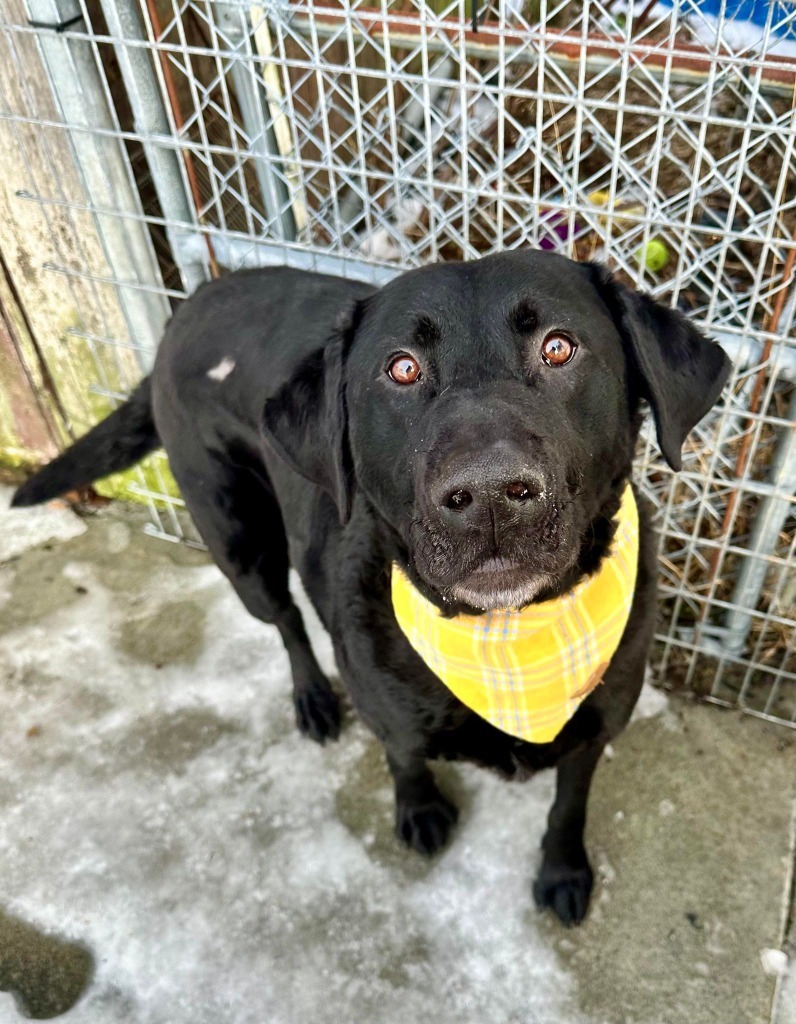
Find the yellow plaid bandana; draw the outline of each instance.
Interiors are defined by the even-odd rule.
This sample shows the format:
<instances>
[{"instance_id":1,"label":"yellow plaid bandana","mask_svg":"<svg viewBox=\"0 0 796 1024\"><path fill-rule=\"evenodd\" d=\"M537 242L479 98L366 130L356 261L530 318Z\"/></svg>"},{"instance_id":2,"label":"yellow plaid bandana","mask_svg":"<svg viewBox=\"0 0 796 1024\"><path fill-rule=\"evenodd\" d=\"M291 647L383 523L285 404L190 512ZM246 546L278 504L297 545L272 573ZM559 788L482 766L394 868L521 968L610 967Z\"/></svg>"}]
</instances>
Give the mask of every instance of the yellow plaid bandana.
<instances>
[{"instance_id":1,"label":"yellow plaid bandana","mask_svg":"<svg viewBox=\"0 0 796 1024\"><path fill-rule=\"evenodd\" d=\"M618 647L628 620L634 592L638 557L638 511L632 490L628 484L620 506L617 529L610 552L596 572L564 596L517 610L444 618L432 603L422 596L396 565L392 572L392 602L397 621L410 643L428 666L461 702L502 731L533 743L552 742L582 701L599 683Z\"/></svg>"}]
</instances>

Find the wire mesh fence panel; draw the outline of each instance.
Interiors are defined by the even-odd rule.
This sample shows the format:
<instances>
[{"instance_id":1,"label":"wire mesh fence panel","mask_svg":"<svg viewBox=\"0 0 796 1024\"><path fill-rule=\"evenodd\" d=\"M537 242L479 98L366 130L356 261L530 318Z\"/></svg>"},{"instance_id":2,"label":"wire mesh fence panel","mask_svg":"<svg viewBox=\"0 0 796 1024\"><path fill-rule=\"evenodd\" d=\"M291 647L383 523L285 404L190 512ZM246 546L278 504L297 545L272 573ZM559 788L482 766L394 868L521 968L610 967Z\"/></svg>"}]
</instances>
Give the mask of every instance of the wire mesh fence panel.
<instances>
[{"instance_id":1,"label":"wire mesh fence panel","mask_svg":"<svg viewBox=\"0 0 796 1024\"><path fill-rule=\"evenodd\" d=\"M75 334L95 339L80 370L91 393L110 394L133 382L107 373L119 350L145 349L140 327L156 332L159 313L141 305L142 293L171 306L202 279L240 266L287 263L381 283L403 269L439 259L465 259L525 244L605 263L622 279L683 310L726 347L736 365L723 402L693 433L676 477L660 460L651 432L645 431L638 454L639 484L654 507L660 536L661 616L652 667L659 680L796 725L794 514L796 379L794 256L796 252L796 7L766 0L682 0L675 2L492 0L342 2L166 0L0 0L2 39L12 73L25 76L25 52L36 49L52 90L30 87L22 102L4 89L0 122L16 146L24 136L68 138L84 187L69 191L56 175L34 177L21 160L15 201L61 212L45 262L75 289ZM183 531L162 467L136 485L151 503L155 532L170 537ZM62 235L92 215L106 254L101 267L74 244L65 259ZM96 188L84 139L115 151L112 182L123 176L125 189ZM125 322L111 331L98 322L91 288L116 288ZM66 99L70 61L96 96L79 117ZM120 261L112 223L143 236L138 260Z\"/></svg>"}]
</instances>

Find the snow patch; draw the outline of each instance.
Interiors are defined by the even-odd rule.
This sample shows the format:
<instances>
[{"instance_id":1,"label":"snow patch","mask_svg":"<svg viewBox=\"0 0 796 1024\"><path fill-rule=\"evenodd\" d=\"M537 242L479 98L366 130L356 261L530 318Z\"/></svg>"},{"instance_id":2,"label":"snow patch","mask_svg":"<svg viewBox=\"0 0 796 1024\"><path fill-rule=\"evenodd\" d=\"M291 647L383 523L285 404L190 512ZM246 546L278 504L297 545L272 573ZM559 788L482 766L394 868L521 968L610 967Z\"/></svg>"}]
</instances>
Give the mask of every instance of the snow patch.
<instances>
[{"instance_id":1,"label":"snow patch","mask_svg":"<svg viewBox=\"0 0 796 1024\"><path fill-rule=\"evenodd\" d=\"M649 670L636 705L631 716L630 722L660 717L664 727L670 730L675 730L680 727L676 716L672 710L668 696L662 691L656 688L651 684Z\"/></svg>"},{"instance_id":2,"label":"snow patch","mask_svg":"<svg viewBox=\"0 0 796 1024\"><path fill-rule=\"evenodd\" d=\"M785 975L788 971L788 955L780 949L766 948L761 950L760 954L760 958L763 969L767 976L772 977L780 977Z\"/></svg>"},{"instance_id":3,"label":"snow patch","mask_svg":"<svg viewBox=\"0 0 796 1024\"><path fill-rule=\"evenodd\" d=\"M523 785L511 785L470 765L454 769L466 797L453 846L429 863L397 849L386 859L377 854L392 834L392 799L385 776L362 841L337 811L338 797L362 782L351 775L375 742L360 724L348 722L339 743L320 748L297 734L291 705L289 663L277 631L250 618L214 566L160 568L134 610L126 596L104 589L85 563L67 565L68 578L88 583L82 600L5 637L0 656L3 742L0 746L0 847L4 856L0 903L27 922L85 943L96 958L96 972L81 1002L61 1018L65 1024L217 1024L220 1020L244 1024L337 1024L342 1018L391 1024L433 1016L436 1024L505 1024L506 1020L586 1024L577 1007L574 981L557 956L547 922L535 910L530 888L555 780L551 772ZM120 623L143 602L156 609L174 595L206 606L204 646L194 665L168 664L159 670L129 658L114 646ZM55 528L51 512L25 511L18 522L32 544L62 528L69 536L74 516ZM326 668L333 669L331 646L313 614L307 628Z\"/></svg>"},{"instance_id":4,"label":"snow patch","mask_svg":"<svg viewBox=\"0 0 796 1024\"><path fill-rule=\"evenodd\" d=\"M106 533L107 539L106 543L107 549L110 553L117 554L125 550L131 542L132 532L130 528L126 523L116 520L108 520L106 526Z\"/></svg>"},{"instance_id":5,"label":"snow patch","mask_svg":"<svg viewBox=\"0 0 796 1024\"><path fill-rule=\"evenodd\" d=\"M785 974L780 976L780 984L774 1020L779 1024L796 1024L796 970L789 969Z\"/></svg>"},{"instance_id":6,"label":"snow patch","mask_svg":"<svg viewBox=\"0 0 796 1024\"><path fill-rule=\"evenodd\" d=\"M17 557L27 550L53 540L68 540L84 534L87 526L69 507L62 503L54 502L44 506L21 509L9 508L14 489L2 487L0 491L0 563Z\"/></svg>"}]
</instances>

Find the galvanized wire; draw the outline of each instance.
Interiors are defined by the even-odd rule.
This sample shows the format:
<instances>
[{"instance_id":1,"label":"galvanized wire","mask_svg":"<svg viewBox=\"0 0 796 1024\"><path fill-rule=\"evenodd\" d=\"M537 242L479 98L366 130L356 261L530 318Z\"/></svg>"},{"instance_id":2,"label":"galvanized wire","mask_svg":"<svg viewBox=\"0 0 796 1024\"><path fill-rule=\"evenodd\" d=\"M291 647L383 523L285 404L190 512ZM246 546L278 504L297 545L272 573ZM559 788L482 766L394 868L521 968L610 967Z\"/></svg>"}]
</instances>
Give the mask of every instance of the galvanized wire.
<instances>
[{"instance_id":1,"label":"galvanized wire","mask_svg":"<svg viewBox=\"0 0 796 1024\"><path fill-rule=\"evenodd\" d=\"M651 429L645 429L637 460L642 490L655 507L660 540L661 615L652 669L661 684L686 687L785 723L796 724L796 599L793 417L796 364L794 283L783 271L796 229L795 147L796 11L772 4L760 27L705 15L696 0L646 8L619 0L494 0L478 8L478 32L472 30L472 0L373 0L369 3L224 0L118 0L119 18L103 18L98 0L80 0L81 19L62 29L33 26L0 0L2 40L18 75L25 76L18 45L56 33L90 60L109 117L89 124L39 108L30 88L22 105L0 95L0 115L24 153L24 133L36 130L45 149L49 138L89 136L130 155L143 146L150 174L129 173L141 196L137 206L116 206L90 194L65 194L55 167L44 177L27 162L18 198L74 225L76 245L67 257L53 227L48 269L64 281L83 320L69 334L90 347L96 373L86 386L112 400L122 396L115 359L143 342L98 321L85 289L115 287L123 294L158 294L173 304L189 282L207 275L208 247L223 267L287 262L381 283L402 269L438 259L472 257L509 247L538 244L580 259L602 259L622 278L683 309L730 350L736 364L724 402L692 433L678 477L662 465ZM76 216L146 228L159 243L155 273L121 278L81 253ZM157 536L184 537L179 501L146 478L135 489L150 505ZM135 109L153 82L160 111ZM174 157L170 182L156 167ZM777 324L771 318L781 295L785 300ZM185 177L186 153L197 182ZM162 67L174 84L169 96Z\"/></svg>"}]
</instances>

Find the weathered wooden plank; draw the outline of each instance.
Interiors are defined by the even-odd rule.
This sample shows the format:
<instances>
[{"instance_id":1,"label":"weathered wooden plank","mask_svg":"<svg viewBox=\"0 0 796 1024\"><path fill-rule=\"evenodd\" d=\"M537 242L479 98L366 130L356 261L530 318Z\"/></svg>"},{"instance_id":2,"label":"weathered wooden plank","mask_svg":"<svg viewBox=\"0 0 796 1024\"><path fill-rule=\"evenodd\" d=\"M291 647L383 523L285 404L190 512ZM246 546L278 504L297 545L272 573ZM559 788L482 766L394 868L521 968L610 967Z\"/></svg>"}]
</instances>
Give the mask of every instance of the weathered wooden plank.
<instances>
[{"instance_id":1,"label":"weathered wooden plank","mask_svg":"<svg viewBox=\"0 0 796 1024\"><path fill-rule=\"evenodd\" d=\"M38 464L55 455L59 449L60 432L52 415L50 400L33 374L28 371L22 352L22 345L15 323L19 318L19 312L0 290L0 449L5 466L15 470Z\"/></svg>"},{"instance_id":2,"label":"weathered wooden plank","mask_svg":"<svg viewBox=\"0 0 796 1024\"><path fill-rule=\"evenodd\" d=\"M38 364L44 362L53 381L57 404L38 386L38 395L62 434L63 443L82 434L115 407L113 399L94 391L92 386L115 393L126 393L142 374L129 335L117 292L98 232L95 217L73 156L68 129L33 123L21 119L61 120L34 35L8 29L0 35L0 94L6 113L19 116L20 120L0 119L0 249L33 339L17 322L20 344L16 347L17 366L4 357L0 391L1 438L0 461L36 464L48 453L33 440L23 441L15 424L20 412L11 393L20 374L42 386ZM9 25L27 23L22 0L4 0L4 14ZM117 479L102 489L117 494L124 492L124 482ZM108 141L109 145L123 146L122 142Z\"/></svg>"}]
</instances>

